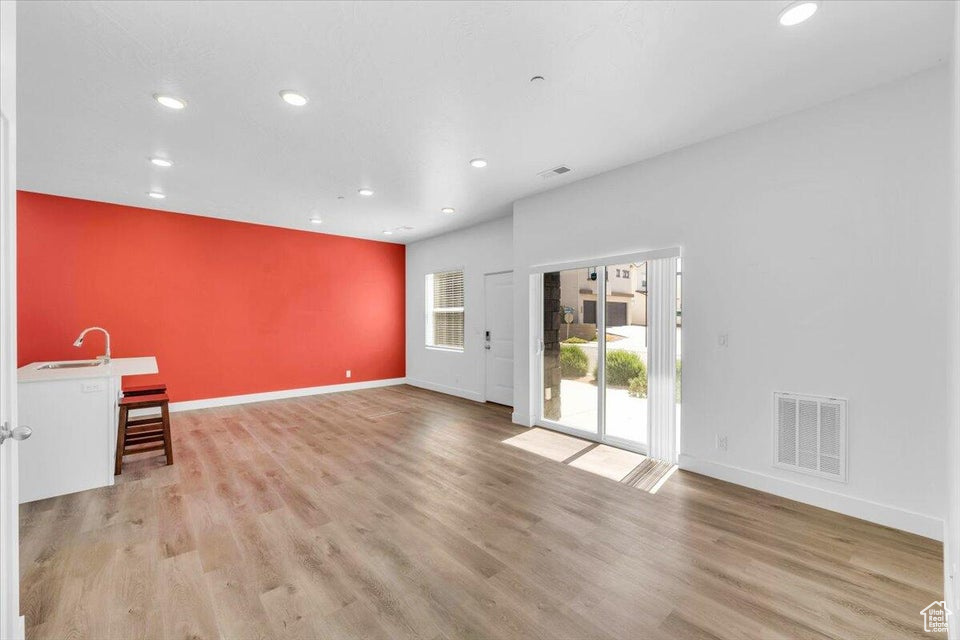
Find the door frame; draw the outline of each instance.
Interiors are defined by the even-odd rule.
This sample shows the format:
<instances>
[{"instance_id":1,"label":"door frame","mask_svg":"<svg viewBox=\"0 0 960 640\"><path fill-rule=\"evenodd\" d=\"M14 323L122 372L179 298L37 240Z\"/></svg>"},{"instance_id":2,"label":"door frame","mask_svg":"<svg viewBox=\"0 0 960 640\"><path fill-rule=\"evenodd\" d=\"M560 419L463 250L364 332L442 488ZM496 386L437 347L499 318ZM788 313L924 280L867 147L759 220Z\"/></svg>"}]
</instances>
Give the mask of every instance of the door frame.
<instances>
[{"instance_id":1,"label":"door frame","mask_svg":"<svg viewBox=\"0 0 960 640\"><path fill-rule=\"evenodd\" d=\"M486 331L487 292L486 279L487 276L508 274L506 273L514 274L513 269L506 269L497 271L482 273L482 284L481 305L483 316L483 331ZM480 394L481 402L487 402L487 388L486 384L487 360L486 349L481 349L483 353L480 359L480 373L481 387ZM512 278L512 286L516 287L516 278ZM516 393L516 387L514 383L514 396ZM514 406L516 402L516 398L514 397ZM484 343L485 339L480 342Z\"/></svg>"},{"instance_id":2,"label":"door frame","mask_svg":"<svg viewBox=\"0 0 960 640\"><path fill-rule=\"evenodd\" d=\"M0 3L0 41L2 45L0 68L0 244L0 360L0 423L7 422L12 430L18 425L17 417L16 264L16 2L5 0ZM19 497L18 442L9 438L0 447L0 637L21 640L24 636L24 620L20 613L19 572Z\"/></svg>"},{"instance_id":3,"label":"door frame","mask_svg":"<svg viewBox=\"0 0 960 640\"><path fill-rule=\"evenodd\" d=\"M606 268L610 265L629 262L641 262L664 258L682 258L680 246L563 262L532 265L528 271L535 303L529 306L536 315L536 322L531 325L530 346L531 382L538 398L534 404L533 426L539 426L584 439L648 455L650 422L648 417L647 446L640 446L635 442L606 435L605 430L606 407L605 380L606 334L598 329L606 326L606 299L607 287ZM598 277L597 297L598 351L598 394L597 431L593 433L566 426L544 417L543 368L543 273L590 268L598 268L603 268L604 277Z\"/></svg>"}]
</instances>

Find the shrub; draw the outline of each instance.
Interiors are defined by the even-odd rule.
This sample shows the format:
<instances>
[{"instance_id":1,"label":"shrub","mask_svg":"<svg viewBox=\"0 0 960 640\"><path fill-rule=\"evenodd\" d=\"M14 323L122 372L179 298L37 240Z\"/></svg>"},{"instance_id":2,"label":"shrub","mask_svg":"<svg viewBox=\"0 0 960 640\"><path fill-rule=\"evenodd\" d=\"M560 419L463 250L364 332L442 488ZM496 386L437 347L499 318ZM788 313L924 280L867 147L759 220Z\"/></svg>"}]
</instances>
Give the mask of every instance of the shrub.
<instances>
[{"instance_id":1,"label":"shrub","mask_svg":"<svg viewBox=\"0 0 960 640\"><path fill-rule=\"evenodd\" d=\"M564 378L579 378L584 377L587 373L589 365L587 355L580 347L562 344L560 354L561 376Z\"/></svg>"},{"instance_id":2,"label":"shrub","mask_svg":"<svg viewBox=\"0 0 960 640\"><path fill-rule=\"evenodd\" d=\"M647 379L644 372L644 375L635 377L630 379L628 385L628 394L630 397L645 398L647 397Z\"/></svg>"},{"instance_id":3,"label":"shrub","mask_svg":"<svg viewBox=\"0 0 960 640\"><path fill-rule=\"evenodd\" d=\"M646 398L648 391L648 384L645 370L643 375L630 379L628 386L628 393L630 397ZM675 394L677 403L681 403L681 379L682 367L680 359L676 360L676 373Z\"/></svg>"},{"instance_id":4,"label":"shrub","mask_svg":"<svg viewBox=\"0 0 960 640\"><path fill-rule=\"evenodd\" d=\"M676 388L675 386L676 394L676 402L679 403L681 402L681 372L682 368L680 358L676 362Z\"/></svg>"},{"instance_id":5,"label":"shrub","mask_svg":"<svg viewBox=\"0 0 960 640\"><path fill-rule=\"evenodd\" d=\"M645 364L638 353L622 350L614 350L607 353L606 364L606 381L608 386L624 387L629 386L631 379L643 377L643 387L646 388L647 373ZM597 374L596 367L594 373L595 378Z\"/></svg>"},{"instance_id":6,"label":"shrub","mask_svg":"<svg viewBox=\"0 0 960 640\"><path fill-rule=\"evenodd\" d=\"M584 344L588 342L588 341L578 337L574 336L562 341L566 344Z\"/></svg>"}]
</instances>

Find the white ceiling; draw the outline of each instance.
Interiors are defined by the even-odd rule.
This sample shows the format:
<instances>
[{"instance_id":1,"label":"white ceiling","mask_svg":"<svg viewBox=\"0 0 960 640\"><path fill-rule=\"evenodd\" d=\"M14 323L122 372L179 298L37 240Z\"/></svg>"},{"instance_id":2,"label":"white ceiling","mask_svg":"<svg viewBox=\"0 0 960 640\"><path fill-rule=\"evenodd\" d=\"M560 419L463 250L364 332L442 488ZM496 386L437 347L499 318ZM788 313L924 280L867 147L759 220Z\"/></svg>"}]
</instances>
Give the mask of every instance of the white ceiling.
<instances>
[{"instance_id":1,"label":"white ceiling","mask_svg":"<svg viewBox=\"0 0 960 640\"><path fill-rule=\"evenodd\" d=\"M936 65L948 56L952 15L951 2L852 2L826 0L811 21L789 29L777 24L781 1L308 3L304 2L19 2L18 175L21 189L403 243L508 214L518 198L731 131ZM161 107L150 97L157 91L185 98L189 106L179 113ZM296 89L311 98L300 110L279 100L281 89ZM564 163L574 171L545 181L536 174ZM175 167L161 170L146 162L150 155L168 155ZM490 160L487 169L473 169L467 162L477 156ZM155 202L144 195L153 188L166 192L167 199ZM404 225L415 228L386 238L382 230ZM372 198L357 196L361 185L376 190ZM323 217L323 226L308 225L311 214ZM445 205L457 208L454 216L439 213Z\"/></svg>"}]
</instances>

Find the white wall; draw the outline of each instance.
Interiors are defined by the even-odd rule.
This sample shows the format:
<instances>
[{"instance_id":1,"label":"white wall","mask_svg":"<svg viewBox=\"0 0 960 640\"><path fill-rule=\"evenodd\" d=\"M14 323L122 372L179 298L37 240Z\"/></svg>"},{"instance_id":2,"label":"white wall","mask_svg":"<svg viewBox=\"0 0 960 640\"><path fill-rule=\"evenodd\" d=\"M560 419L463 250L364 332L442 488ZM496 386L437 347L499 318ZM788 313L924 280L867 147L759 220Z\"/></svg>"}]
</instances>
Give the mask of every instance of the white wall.
<instances>
[{"instance_id":1,"label":"white wall","mask_svg":"<svg viewBox=\"0 0 960 640\"><path fill-rule=\"evenodd\" d=\"M946 66L830 103L519 201L514 205L515 330L515 417L528 424L540 392L531 386L531 287L523 285L531 266L681 245L684 277L683 467L937 538L942 537L946 502L946 434L951 412L951 361L946 355L956 319L943 305L951 296L952 261L957 253L949 204L949 78ZM772 395L775 390L844 397L849 400L849 480L844 484L772 468ZM716 434L728 435L728 451L715 449ZM727 348L718 347L718 334L730 334Z\"/></svg>"},{"instance_id":2,"label":"white wall","mask_svg":"<svg viewBox=\"0 0 960 640\"><path fill-rule=\"evenodd\" d=\"M949 637L953 640L960 640L960 559L960 390L960 318L960 263L954 258L952 310L954 314L952 364L954 369L953 384L954 394L948 447L949 501L944 537L944 593L947 608L955 614L949 620ZM953 217L955 226L952 238L956 246L960 246L960 5L956 5L954 19L954 45L951 63L951 72L953 95L952 167L953 183Z\"/></svg>"},{"instance_id":3,"label":"white wall","mask_svg":"<svg viewBox=\"0 0 960 640\"><path fill-rule=\"evenodd\" d=\"M407 380L410 384L479 401L483 398L484 384L482 364L484 320L483 299L484 274L511 270L512 266L512 221L510 216L408 245L406 252L406 284L407 298L406 321L406 348ZM464 268L465 326L464 349L462 353L426 348L425 343L425 276L430 273L458 268Z\"/></svg>"}]
</instances>

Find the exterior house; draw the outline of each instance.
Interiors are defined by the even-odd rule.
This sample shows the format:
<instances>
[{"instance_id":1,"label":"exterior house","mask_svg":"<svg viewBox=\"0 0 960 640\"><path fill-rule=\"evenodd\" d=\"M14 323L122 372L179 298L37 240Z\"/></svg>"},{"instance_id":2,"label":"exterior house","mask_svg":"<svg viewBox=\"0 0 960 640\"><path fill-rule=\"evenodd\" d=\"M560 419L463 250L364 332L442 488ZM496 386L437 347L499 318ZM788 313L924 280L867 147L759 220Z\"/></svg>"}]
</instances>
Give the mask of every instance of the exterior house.
<instances>
[{"instance_id":1,"label":"exterior house","mask_svg":"<svg viewBox=\"0 0 960 640\"><path fill-rule=\"evenodd\" d=\"M647 321L646 262L611 266L607 268L608 286L606 309L608 327L633 325L646 326ZM561 272L561 304L567 311L567 324L596 324L597 304L597 269L578 269Z\"/></svg>"}]
</instances>

